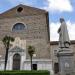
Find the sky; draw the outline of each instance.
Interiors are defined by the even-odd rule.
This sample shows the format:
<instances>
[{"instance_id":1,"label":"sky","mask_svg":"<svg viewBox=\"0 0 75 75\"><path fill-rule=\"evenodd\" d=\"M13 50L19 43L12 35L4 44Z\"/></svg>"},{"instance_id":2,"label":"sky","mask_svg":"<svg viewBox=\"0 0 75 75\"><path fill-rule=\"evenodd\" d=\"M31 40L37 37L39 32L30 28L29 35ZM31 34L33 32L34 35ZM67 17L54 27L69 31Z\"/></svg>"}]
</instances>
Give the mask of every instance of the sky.
<instances>
[{"instance_id":1,"label":"sky","mask_svg":"<svg viewBox=\"0 0 75 75\"><path fill-rule=\"evenodd\" d=\"M67 25L67 26L69 34L70 40L75 40L75 0L0 0L0 13L2 13L20 4L21 4L34 7L38 8L43 9L49 12L49 19L50 33L50 40L53 41L58 41L59 39L59 34L57 32L60 26L60 21L59 21L62 16L65 20Z\"/></svg>"}]
</instances>

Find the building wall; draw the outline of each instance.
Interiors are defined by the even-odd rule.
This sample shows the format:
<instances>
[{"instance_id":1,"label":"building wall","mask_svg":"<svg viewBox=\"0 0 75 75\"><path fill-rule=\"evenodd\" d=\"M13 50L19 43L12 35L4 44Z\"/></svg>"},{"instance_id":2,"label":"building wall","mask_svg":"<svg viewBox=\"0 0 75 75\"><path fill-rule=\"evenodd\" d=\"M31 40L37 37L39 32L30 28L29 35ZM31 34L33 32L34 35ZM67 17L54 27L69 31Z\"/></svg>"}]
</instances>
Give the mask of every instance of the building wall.
<instances>
[{"instance_id":1,"label":"building wall","mask_svg":"<svg viewBox=\"0 0 75 75\"><path fill-rule=\"evenodd\" d=\"M35 47L36 51L37 52L35 52L37 56L35 57L38 58L45 58L49 59L50 57L50 46L48 46L49 44L48 25L47 16L47 12L42 13L40 10L38 12L32 8L33 9L29 8L31 9L27 9L28 7L23 8L25 7L22 8L25 9L21 12L23 13L19 13L16 11L18 7L16 8L15 8L7 12L2 14L0 17L0 42L4 36L7 35L11 36L15 38L18 37L23 40L26 40L26 49L29 45L33 45ZM25 26L25 30L21 31L12 31L13 26L17 23L23 23ZM0 44L1 47L3 48L1 49L0 48L0 52L2 50L3 52L1 54L3 55L5 52L4 47L5 46L1 46L2 45L2 41ZM29 58L28 54L26 53L27 54L26 58ZM35 11L34 12L33 14L31 10ZM25 11L25 15L24 13ZM26 51L27 53L27 50Z\"/></svg>"},{"instance_id":2,"label":"building wall","mask_svg":"<svg viewBox=\"0 0 75 75\"><path fill-rule=\"evenodd\" d=\"M11 44L8 54L8 58L7 65L6 69L9 70L13 70L13 61L14 63L13 59L15 54L19 54L21 57L20 66L20 70L30 70L30 63L28 51L27 49L29 45L31 45L35 47L35 51L36 57L33 57L33 63L36 63L37 65L37 69L40 70L47 70L51 71L51 74L53 74L52 63L50 53L50 42L49 38L50 40L49 33L49 23L48 12L46 12L46 11L35 8L30 7L21 5L18 6L7 11L1 14L0 15L0 57L1 55L0 59L4 60L2 61L0 61L0 70L3 70L4 68L4 64L5 52L5 48L2 42L2 40L5 35L9 36L14 37L15 41L13 42L11 42ZM18 23L21 23L25 25L25 29L21 31L16 31L12 30L14 25ZM19 12L16 10L20 7L24 9L20 12Z\"/></svg>"}]
</instances>

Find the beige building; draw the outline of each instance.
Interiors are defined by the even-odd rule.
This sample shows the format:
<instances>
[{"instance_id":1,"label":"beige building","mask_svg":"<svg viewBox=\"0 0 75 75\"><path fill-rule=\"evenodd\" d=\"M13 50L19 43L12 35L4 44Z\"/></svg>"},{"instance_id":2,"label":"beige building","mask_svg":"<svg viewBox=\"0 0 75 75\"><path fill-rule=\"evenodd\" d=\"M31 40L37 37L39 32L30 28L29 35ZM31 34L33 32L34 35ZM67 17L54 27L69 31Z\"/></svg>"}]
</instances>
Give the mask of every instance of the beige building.
<instances>
[{"instance_id":1,"label":"beige building","mask_svg":"<svg viewBox=\"0 0 75 75\"><path fill-rule=\"evenodd\" d=\"M53 72L52 67L52 62L50 50L50 44L49 40L50 42L49 29L49 22L48 13L47 11L36 8L23 5L19 5L1 14L0 15L0 70L3 70L4 69L4 65L5 51L4 44L3 46L2 40L5 35L7 35L15 38L15 41L10 43L12 44L11 45L9 50L8 59L7 66L7 70L12 70L16 69L21 70L30 70L30 60L28 52L27 47L30 45L34 46L36 50L35 49L35 54L33 58L33 65L34 69L41 70L47 70L51 71L51 73Z\"/></svg>"},{"instance_id":2,"label":"beige building","mask_svg":"<svg viewBox=\"0 0 75 75\"><path fill-rule=\"evenodd\" d=\"M51 41L50 44L51 56L53 63L53 69L55 73L58 73L59 71L59 67L58 69L59 65L57 55L57 53L59 49L59 42L57 41ZM74 57L75 57L75 40L71 40L71 43L70 48L74 53ZM75 62L75 58L74 58L74 62Z\"/></svg>"}]
</instances>

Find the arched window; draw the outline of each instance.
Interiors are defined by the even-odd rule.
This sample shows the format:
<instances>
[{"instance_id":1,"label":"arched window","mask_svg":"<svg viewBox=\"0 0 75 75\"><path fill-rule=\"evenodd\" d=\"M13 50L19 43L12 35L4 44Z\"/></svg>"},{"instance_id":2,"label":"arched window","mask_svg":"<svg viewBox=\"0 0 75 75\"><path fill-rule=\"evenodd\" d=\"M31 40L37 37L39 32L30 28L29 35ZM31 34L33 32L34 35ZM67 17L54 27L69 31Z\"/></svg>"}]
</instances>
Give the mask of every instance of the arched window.
<instances>
[{"instance_id":1,"label":"arched window","mask_svg":"<svg viewBox=\"0 0 75 75\"><path fill-rule=\"evenodd\" d=\"M21 23L18 23L14 25L12 29L12 31L17 31L24 30L25 29L25 25Z\"/></svg>"}]
</instances>

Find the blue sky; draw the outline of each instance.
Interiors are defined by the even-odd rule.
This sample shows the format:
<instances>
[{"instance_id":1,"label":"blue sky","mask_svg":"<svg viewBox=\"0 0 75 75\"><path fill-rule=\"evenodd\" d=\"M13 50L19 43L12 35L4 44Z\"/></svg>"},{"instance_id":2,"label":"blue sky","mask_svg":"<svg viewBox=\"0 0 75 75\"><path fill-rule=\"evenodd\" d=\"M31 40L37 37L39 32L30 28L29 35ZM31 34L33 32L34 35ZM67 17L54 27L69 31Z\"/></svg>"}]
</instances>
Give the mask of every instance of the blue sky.
<instances>
[{"instance_id":1,"label":"blue sky","mask_svg":"<svg viewBox=\"0 0 75 75\"><path fill-rule=\"evenodd\" d=\"M53 41L58 40L58 35L57 31L60 25L59 20L62 16L65 20L67 24L68 29L70 38L71 40L75 40L75 36L74 32L75 28L75 0L0 0L0 13L1 13L12 8L12 7L16 6L20 4L22 4L30 6L39 8L44 9L49 12L49 16L50 28L50 34L51 38L49 38Z\"/></svg>"}]
</instances>

